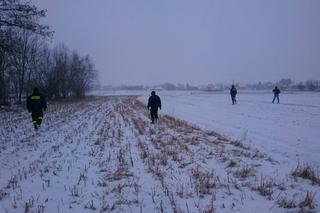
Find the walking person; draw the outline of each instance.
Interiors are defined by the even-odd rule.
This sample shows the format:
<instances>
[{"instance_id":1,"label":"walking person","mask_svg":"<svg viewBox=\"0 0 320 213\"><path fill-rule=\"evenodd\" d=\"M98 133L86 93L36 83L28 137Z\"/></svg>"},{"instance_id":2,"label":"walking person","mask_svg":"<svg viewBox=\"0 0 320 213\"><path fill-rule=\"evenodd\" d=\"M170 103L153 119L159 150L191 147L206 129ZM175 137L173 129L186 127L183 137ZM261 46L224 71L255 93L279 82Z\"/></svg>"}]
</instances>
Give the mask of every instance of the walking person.
<instances>
[{"instance_id":1,"label":"walking person","mask_svg":"<svg viewBox=\"0 0 320 213\"><path fill-rule=\"evenodd\" d=\"M276 98L278 103L279 103L279 98L280 90L276 85L275 88L271 91L274 93L274 97L272 102L273 104Z\"/></svg>"},{"instance_id":2,"label":"walking person","mask_svg":"<svg viewBox=\"0 0 320 213\"><path fill-rule=\"evenodd\" d=\"M155 91L152 91L148 101L148 110L150 110L151 118L151 122L153 125L155 121L156 123L158 119L158 107L161 111L161 100L159 96L157 95L156 95Z\"/></svg>"},{"instance_id":3,"label":"walking person","mask_svg":"<svg viewBox=\"0 0 320 213\"><path fill-rule=\"evenodd\" d=\"M28 98L27 101L27 108L29 112L31 112L32 117L32 121L35 129L37 130L40 126L42 122L43 116L43 110L45 111L47 107L45 98L39 93L39 89L34 87L33 92Z\"/></svg>"},{"instance_id":4,"label":"walking person","mask_svg":"<svg viewBox=\"0 0 320 213\"><path fill-rule=\"evenodd\" d=\"M236 104L238 102L236 100L237 90L233 84L230 90L230 93L232 101L232 105Z\"/></svg>"}]
</instances>

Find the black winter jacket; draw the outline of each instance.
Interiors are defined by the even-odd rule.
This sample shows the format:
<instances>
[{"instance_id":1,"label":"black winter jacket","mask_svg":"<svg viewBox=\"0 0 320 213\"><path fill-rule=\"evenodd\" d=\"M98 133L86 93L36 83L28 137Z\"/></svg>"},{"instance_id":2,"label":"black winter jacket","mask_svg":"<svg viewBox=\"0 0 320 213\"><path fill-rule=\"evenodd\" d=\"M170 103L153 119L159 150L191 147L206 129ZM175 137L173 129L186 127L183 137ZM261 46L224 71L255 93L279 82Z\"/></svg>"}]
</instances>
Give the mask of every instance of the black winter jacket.
<instances>
[{"instance_id":1,"label":"black winter jacket","mask_svg":"<svg viewBox=\"0 0 320 213\"><path fill-rule=\"evenodd\" d=\"M148 110L149 108L153 109L157 109L160 108L161 110L161 100L159 96L155 95L151 95L149 98L148 103Z\"/></svg>"},{"instance_id":2,"label":"black winter jacket","mask_svg":"<svg viewBox=\"0 0 320 213\"><path fill-rule=\"evenodd\" d=\"M40 94L36 94L34 93L28 97L27 102L27 108L29 112L32 112L32 114L38 114L42 113L42 110L46 110L47 106L45 98Z\"/></svg>"},{"instance_id":3,"label":"black winter jacket","mask_svg":"<svg viewBox=\"0 0 320 213\"><path fill-rule=\"evenodd\" d=\"M234 87L230 89L230 95L232 96L236 96L237 92L237 89Z\"/></svg>"},{"instance_id":4,"label":"black winter jacket","mask_svg":"<svg viewBox=\"0 0 320 213\"><path fill-rule=\"evenodd\" d=\"M277 88L276 88L272 90L275 95L276 95L280 94L280 90Z\"/></svg>"}]
</instances>

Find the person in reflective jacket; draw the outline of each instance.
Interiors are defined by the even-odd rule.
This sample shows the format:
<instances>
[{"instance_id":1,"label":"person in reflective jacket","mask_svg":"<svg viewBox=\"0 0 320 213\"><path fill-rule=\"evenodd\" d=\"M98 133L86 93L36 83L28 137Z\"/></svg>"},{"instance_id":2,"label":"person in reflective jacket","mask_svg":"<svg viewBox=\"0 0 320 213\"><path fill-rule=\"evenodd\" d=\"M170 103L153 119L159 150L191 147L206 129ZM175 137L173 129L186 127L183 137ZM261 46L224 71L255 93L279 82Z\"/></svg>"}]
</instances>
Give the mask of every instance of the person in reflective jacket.
<instances>
[{"instance_id":1,"label":"person in reflective jacket","mask_svg":"<svg viewBox=\"0 0 320 213\"><path fill-rule=\"evenodd\" d=\"M158 117L158 108L161 109L161 101L160 97L156 95L155 91L152 91L148 101L148 110L150 110L152 124L153 123L156 121L157 121Z\"/></svg>"},{"instance_id":2,"label":"person in reflective jacket","mask_svg":"<svg viewBox=\"0 0 320 213\"><path fill-rule=\"evenodd\" d=\"M45 111L47 107L45 98L40 94L38 88L34 88L33 92L27 99L27 108L29 112L31 112L32 117L32 121L35 129L37 130L40 126L42 122L43 116L43 110Z\"/></svg>"},{"instance_id":3,"label":"person in reflective jacket","mask_svg":"<svg viewBox=\"0 0 320 213\"><path fill-rule=\"evenodd\" d=\"M236 99L237 91L237 90L233 84L230 90L230 93L232 101L232 103L233 105L237 103Z\"/></svg>"}]
</instances>

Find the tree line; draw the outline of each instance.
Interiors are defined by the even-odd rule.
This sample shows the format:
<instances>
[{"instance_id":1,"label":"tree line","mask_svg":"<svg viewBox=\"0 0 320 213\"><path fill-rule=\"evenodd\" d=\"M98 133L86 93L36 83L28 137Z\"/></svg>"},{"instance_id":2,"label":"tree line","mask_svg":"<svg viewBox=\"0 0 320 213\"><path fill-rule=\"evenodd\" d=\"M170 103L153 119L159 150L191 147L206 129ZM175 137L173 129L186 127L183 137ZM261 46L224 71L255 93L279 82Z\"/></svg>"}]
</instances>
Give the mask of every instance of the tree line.
<instances>
[{"instance_id":1,"label":"tree line","mask_svg":"<svg viewBox=\"0 0 320 213\"><path fill-rule=\"evenodd\" d=\"M12 100L18 103L22 103L24 97L31 93L34 87L38 87L45 96L49 99L56 99L70 97L83 97L93 84L97 74L93 62L89 55L82 56L76 51L70 51L66 45L62 44L52 48L49 45L49 41L52 37L53 33L47 25L40 24L39 20L46 16L46 10L40 10L29 1L17 0L0 0L0 104L8 104Z\"/></svg>"},{"instance_id":2,"label":"tree line","mask_svg":"<svg viewBox=\"0 0 320 213\"><path fill-rule=\"evenodd\" d=\"M100 90L98 89L105 90L161 90L176 91L174 90L183 91L193 91L197 90L202 91L230 91L231 83L228 84L216 83L217 84L211 83L203 85L192 85L188 83L184 84L163 83L158 85L153 86L137 85L127 85L115 86L107 85L95 88L95 89ZM320 80L307 80L303 82L295 82L289 78L285 78L275 82L259 82L255 83L247 84L234 83L237 88L243 90L272 90L277 85L281 90L292 91L315 91L320 92Z\"/></svg>"}]
</instances>

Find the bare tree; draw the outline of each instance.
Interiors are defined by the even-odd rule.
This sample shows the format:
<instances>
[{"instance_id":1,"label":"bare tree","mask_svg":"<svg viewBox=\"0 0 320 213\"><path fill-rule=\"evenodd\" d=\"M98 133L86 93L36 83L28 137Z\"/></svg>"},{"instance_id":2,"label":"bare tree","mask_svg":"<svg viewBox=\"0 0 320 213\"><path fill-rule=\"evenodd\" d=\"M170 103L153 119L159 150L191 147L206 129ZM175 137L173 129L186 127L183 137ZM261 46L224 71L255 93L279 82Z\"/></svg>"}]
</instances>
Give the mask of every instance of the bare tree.
<instances>
[{"instance_id":1,"label":"bare tree","mask_svg":"<svg viewBox=\"0 0 320 213\"><path fill-rule=\"evenodd\" d=\"M23 0L0 0L0 104L7 101L9 95L13 95L21 104L24 92L28 96L33 87L37 86L50 98L65 98L71 96L83 97L85 93L91 86L96 76L96 71L93 63L89 56L82 57L75 51L71 54L67 47L63 44L55 47L53 50L49 48L44 38L50 37L53 33L48 26L39 23L39 19L45 17L47 10L40 10L29 1Z\"/></svg>"},{"instance_id":2,"label":"bare tree","mask_svg":"<svg viewBox=\"0 0 320 213\"><path fill-rule=\"evenodd\" d=\"M53 32L48 29L50 28L46 25L39 24L39 19L46 16L46 10L39 10L36 6L32 5L30 1L12 0L0 0L0 104L6 102L7 102L8 93L10 85L10 82L8 82L7 76L10 76L11 79L15 77L10 75L13 73L7 73L11 70L10 65L8 58L12 59L12 55L16 47L17 37L15 36L17 29L28 31L45 37L52 36ZM19 99L21 103L21 94ZM20 83L20 87L24 88ZM20 79L20 81L24 79Z\"/></svg>"},{"instance_id":3,"label":"bare tree","mask_svg":"<svg viewBox=\"0 0 320 213\"><path fill-rule=\"evenodd\" d=\"M8 80L8 76L6 70L8 70L8 55L6 52L2 51L0 51L0 104L3 104L8 102L8 83L7 85Z\"/></svg>"},{"instance_id":4,"label":"bare tree","mask_svg":"<svg viewBox=\"0 0 320 213\"><path fill-rule=\"evenodd\" d=\"M9 84L8 82L9 76L8 70L10 69L10 58L12 51L13 48L15 44L15 32L12 30L2 31L0 28L0 104L4 104L8 102L8 98Z\"/></svg>"},{"instance_id":5,"label":"bare tree","mask_svg":"<svg viewBox=\"0 0 320 213\"><path fill-rule=\"evenodd\" d=\"M22 93L23 93L26 80L26 75L28 71L31 53L30 54L31 47L30 42L31 44L31 39L33 39L31 33L25 30L21 30L23 31L17 33L17 41L13 52L12 59L12 64L14 67L15 72L14 73L16 78L14 84L18 93L18 103L21 104Z\"/></svg>"},{"instance_id":6,"label":"bare tree","mask_svg":"<svg viewBox=\"0 0 320 213\"><path fill-rule=\"evenodd\" d=\"M70 70L71 68L70 78L71 86L70 88L73 94L77 97L81 97L85 96L85 92L89 90L96 77L96 70L94 69L94 65L91 60L89 56L86 56L82 58L78 55L78 53L74 51L72 54L71 59L71 63Z\"/></svg>"},{"instance_id":7,"label":"bare tree","mask_svg":"<svg viewBox=\"0 0 320 213\"><path fill-rule=\"evenodd\" d=\"M45 36L51 36L53 32L49 30L49 26L40 24L39 19L46 16L46 10L39 10L36 6L32 5L30 1L12 0L0 0L0 29L7 28L15 27L16 28L28 30L35 33Z\"/></svg>"},{"instance_id":8,"label":"bare tree","mask_svg":"<svg viewBox=\"0 0 320 213\"><path fill-rule=\"evenodd\" d=\"M67 47L63 44L60 45L54 48L53 53L53 57L55 66L53 71L54 73L54 81L56 86L55 89L55 97L58 98L62 97L65 98L69 95L68 92L69 87L68 82L69 70L69 51Z\"/></svg>"}]
</instances>

